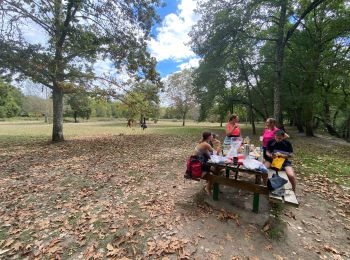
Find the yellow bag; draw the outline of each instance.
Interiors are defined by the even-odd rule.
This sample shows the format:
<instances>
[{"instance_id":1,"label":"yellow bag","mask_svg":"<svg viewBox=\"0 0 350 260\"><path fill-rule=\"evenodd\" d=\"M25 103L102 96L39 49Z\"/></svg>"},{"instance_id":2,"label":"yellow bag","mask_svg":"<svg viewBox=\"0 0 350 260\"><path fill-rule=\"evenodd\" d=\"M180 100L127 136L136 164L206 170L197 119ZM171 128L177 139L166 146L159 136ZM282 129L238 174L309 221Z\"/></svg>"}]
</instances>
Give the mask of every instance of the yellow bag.
<instances>
[{"instance_id":1,"label":"yellow bag","mask_svg":"<svg viewBox=\"0 0 350 260\"><path fill-rule=\"evenodd\" d=\"M279 170L281 169L283 164L285 160L285 158L279 157L275 158L274 158L271 165L271 168L275 168L275 169Z\"/></svg>"}]
</instances>

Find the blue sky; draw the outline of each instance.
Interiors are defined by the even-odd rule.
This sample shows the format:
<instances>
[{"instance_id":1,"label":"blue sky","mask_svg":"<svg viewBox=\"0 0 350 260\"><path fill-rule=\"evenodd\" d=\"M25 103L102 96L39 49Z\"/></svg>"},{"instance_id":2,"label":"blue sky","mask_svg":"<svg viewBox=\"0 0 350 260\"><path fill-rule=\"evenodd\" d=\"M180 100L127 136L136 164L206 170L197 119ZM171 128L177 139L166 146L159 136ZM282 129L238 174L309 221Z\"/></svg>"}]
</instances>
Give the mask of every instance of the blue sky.
<instances>
[{"instance_id":1,"label":"blue sky","mask_svg":"<svg viewBox=\"0 0 350 260\"><path fill-rule=\"evenodd\" d=\"M148 48L152 56L156 58L158 62L157 69L161 76L163 78L172 73L186 68L198 66L199 58L193 52L188 44L190 40L188 35L193 25L197 22L198 17L194 12L197 0L162 0L166 3L165 7L158 8L157 12L162 20L152 28L152 36L148 44ZM24 37L31 43L38 43L43 45L47 44L47 37L40 27L32 23L23 26ZM102 60L97 60L93 67L97 75L108 75L115 74L115 69L111 60L107 58ZM129 79L128 75L123 71L118 71L117 76L120 80L125 81Z\"/></svg>"},{"instance_id":2,"label":"blue sky","mask_svg":"<svg viewBox=\"0 0 350 260\"><path fill-rule=\"evenodd\" d=\"M161 19L161 22L155 25L152 30L152 38L149 44L149 49L151 53L158 61L157 69L161 76L164 77L174 72L179 71L184 68L193 67L197 66L199 59L192 51L188 43L190 39L188 36L191 26L195 24L198 19L198 16L194 14L194 9L196 5L196 0L165 0L166 6L161 8L158 8L157 11Z\"/></svg>"}]
</instances>

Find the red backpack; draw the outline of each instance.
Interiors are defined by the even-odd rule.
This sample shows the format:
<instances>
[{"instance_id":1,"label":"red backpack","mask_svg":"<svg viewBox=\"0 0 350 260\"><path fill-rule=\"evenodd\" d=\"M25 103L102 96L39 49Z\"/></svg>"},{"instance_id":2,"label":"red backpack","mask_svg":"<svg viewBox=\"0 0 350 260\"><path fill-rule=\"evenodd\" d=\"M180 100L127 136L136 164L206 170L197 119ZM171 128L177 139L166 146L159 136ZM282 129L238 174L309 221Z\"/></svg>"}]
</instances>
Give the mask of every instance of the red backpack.
<instances>
[{"instance_id":1,"label":"red backpack","mask_svg":"<svg viewBox=\"0 0 350 260\"><path fill-rule=\"evenodd\" d=\"M199 160L198 156L192 156L187 160L186 164L187 168L186 169L186 173L184 177L188 179L192 179L197 180L202 177L202 162L203 161Z\"/></svg>"}]
</instances>

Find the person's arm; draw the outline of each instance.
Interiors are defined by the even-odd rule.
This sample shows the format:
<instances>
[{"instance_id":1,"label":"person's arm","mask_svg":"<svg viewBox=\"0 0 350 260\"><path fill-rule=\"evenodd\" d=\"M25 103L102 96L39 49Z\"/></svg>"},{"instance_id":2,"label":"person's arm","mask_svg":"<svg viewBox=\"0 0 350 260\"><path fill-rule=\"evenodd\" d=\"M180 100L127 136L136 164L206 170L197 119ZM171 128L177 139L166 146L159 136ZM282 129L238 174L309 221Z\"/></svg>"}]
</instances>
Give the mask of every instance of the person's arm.
<instances>
[{"instance_id":1,"label":"person's arm","mask_svg":"<svg viewBox=\"0 0 350 260\"><path fill-rule=\"evenodd\" d=\"M291 143L287 141L282 141L286 143L286 150L278 153L276 155L279 157L286 158L284 159L292 158L293 156L293 148Z\"/></svg>"},{"instance_id":2,"label":"person's arm","mask_svg":"<svg viewBox=\"0 0 350 260\"><path fill-rule=\"evenodd\" d=\"M233 126L229 123L227 123L226 128L226 134L227 136L232 135L232 134L234 130Z\"/></svg>"},{"instance_id":3,"label":"person's arm","mask_svg":"<svg viewBox=\"0 0 350 260\"><path fill-rule=\"evenodd\" d=\"M277 153L276 156L287 159L293 157L293 154L291 153Z\"/></svg>"},{"instance_id":4,"label":"person's arm","mask_svg":"<svg viewBox=\"0 0 350 260\"><path fill-rule=\"evenodd\" d=\"M226 134L227 136L232 135L234 134L232 133L236 130L235 129L239 128L240 130L240 128L239 124L236 123L232 126L229 122L226 127Z\"/></svg>"},{"instance_id":5,"label":"person's arm","mask_svg":"<svg viewBox=\"0 0 350 260\"><path fill-rule=\"evenodd\" d=\"M274 157L272 153L267 150L266 151L266 155L271 158L273 158Z\"/></svg>"},{"instance_id":6,"label":"person's arm","mask_svg":"<svg viewBox=\"0 0 350 260\"><path fill-rule=\"evenodd\" d=\"M270 140L267 145L266 151L266 155L271 158L274 158L273 149L274 148L270 145L272 144L271 141L273 140Z\"/></svg>"},{"instance_id":7,"label":"person's arm","mask_svg":"<svg viewBox=\"0 0 350 260\"><path fill-rule=\"evenodd\" d=\"M206 148L209 152L213 152L214 150L212 146L210 144L206 143L204 144L205 150Z\"/></svg>"}]
</instances>

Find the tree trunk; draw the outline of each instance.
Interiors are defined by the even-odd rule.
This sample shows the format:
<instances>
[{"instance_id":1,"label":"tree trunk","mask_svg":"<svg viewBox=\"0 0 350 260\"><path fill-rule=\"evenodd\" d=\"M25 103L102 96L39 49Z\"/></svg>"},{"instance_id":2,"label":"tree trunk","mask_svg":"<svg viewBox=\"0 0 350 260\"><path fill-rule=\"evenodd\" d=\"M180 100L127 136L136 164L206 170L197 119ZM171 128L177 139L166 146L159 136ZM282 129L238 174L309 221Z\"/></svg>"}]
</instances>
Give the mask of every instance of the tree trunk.
<instances>
[{"instance_id":1,"label":"tree trunk","mask_svg":"<svg viewBox=\"0 0 350 260\"><path fill-rule=\"evenodd\" d=\"M255 122L254 113L252 109L251 112L251 121L252 127L253 135L256 135L256 131Z\"/></svg>"},{"instance_id":2,"label":"tree trunk","mask_svg":"<svg viewBox=\"0 0 350 260\"><path fill-rule=\"evenodd\" d=\"M316 117L316 119L322 122L325 126L326 127L329 134L335 136L339 138L341 138L341 136L333 126L325 121L325 119L318 117Z\"/></svg>"},{"instance_id":3,"label":"tree trunk","mask_svg":"<svg viewBox=\"0 0 350 260\"><path fill-rule=\"evenodd\" d=\"M313 118L313 107L310 103L306 103L304 107L304 114L305 124L306 132L306 136L310 136L310 137L314 136Z\"/></svg>"},{"instance_id":4,"label":"tree trunk","mask_svg":"<svg viewBox=\"0 0 350 260\"><path fill-rule=\"evenodd\" d=\"M253 136L254 135L256 135L256 130L255 128L253 107L252 94L249 86L250 84L249 77L248 79L248 74L246 68L244 59L240 56L239 55L239 59L240 69L242 74L245 80L246 84L246 93L247 91L249 105L248 106L249 120L252 125Z\"/></svg>"},{"instance_id":5,"label":"tree trunk","mask_svg":"<svg viewBox=\"0 0 350 260\"><path fill-rule=\"evenodd\" d=\"M183 122L182 126L185 126L185 121L186 113L184 113L183 116Z\"/></svg>"},{"instance_id":6,"label":"tree trunk","mask_svg":"<svg viewBox=\"0 0 350 260\"><path fill-rule=\"evenodd\" d=\"M276 69L275 73L274 96L274 116L277 122L277 126L283 130L282 114L281 101L281 93L283 77L282 71L283 72L284 49L284 42L285 38L284 36L285 32L286 14L287 4L287 0L280 0L280 13L278 31L276 46L276 66L275 64Z\"/></svg>"},{"instance_id":7,"label":"tree trunk","mask_svg":"<svg viewBox=\"0 0 350 260\"><path fill-rule=\"evenodd\" d=\"M63 97L64 93L62 89L56 87L56 88L53 89L53 125L52 140L53 142L57 142L64 141L63 132Z\"/></svg>"},{"instance_id":8,"label":"tree trunk","mask_svg":"<svg viewBox=\"0 0 350 260\"><path fill-rule=\"evenodd\" d=\"M301 107L297 107L294 112L294 123L297 128L299 133L304 133L304 131L302 116L302 111Z\"/></svg>"},{"instance_id":9,"label":"tree trunk","mask_svg":"<svg viewBox=\"0 0 350 260\"><path fill-rule=\"evenodd\" d=\"M74 114L74 118L76 124L77 122L77 112L75 110Z\"/></svg>"},{"instance_id":10,"label":"tree trunk","mask_svg":"<svg viewBox=\"0 0 350 260\"><path fill-rule=\"evenodd\" d=\"M311 68L306 77L308 78L304 87L305 91L306 99L306 101L304 105L304 115L306 130L306 136L314 136L314 121L314 110L313 112L314 106L314 101L315 103L314 96L315 88L318 74L320 59L320 54L319 52L320 48L316 48L315 51L315 55L313 58L313 63Z\"/></svg>"},{"instance_id":11,"label":"tree trunk","mask_svg":"<svg viewBox=\"0 0 350 260\"><path fill-rule=\"evenodd\" d=\"M346 125L344 133L344 138L348 141L350 141L350 114L349 114L346 124Z\"/></svg>"}]
</instances>

